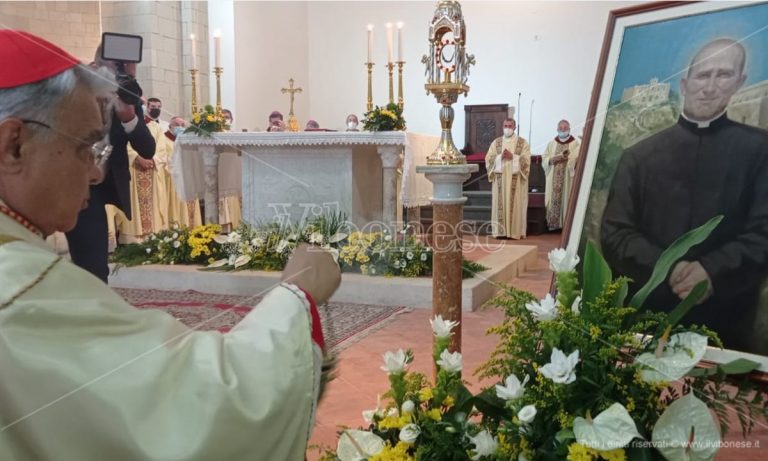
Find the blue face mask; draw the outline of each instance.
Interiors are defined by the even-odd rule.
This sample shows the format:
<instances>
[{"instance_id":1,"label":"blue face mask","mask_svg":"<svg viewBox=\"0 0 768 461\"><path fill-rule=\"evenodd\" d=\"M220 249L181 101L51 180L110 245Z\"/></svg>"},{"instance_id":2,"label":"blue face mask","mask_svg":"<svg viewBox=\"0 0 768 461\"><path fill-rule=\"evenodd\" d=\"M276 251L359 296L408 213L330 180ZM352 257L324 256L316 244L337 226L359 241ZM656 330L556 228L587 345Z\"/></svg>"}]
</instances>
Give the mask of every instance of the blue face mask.
<instances>
[{"instance_id":1,"label":"blue face mask","mask_svg":"<svg viewBox=\"0 0 768 461\"><path fill-rule=\"evenodd\" d=\"M173 130L173 134L176 136L178 136L184 132L185 128L182 126L175 126Z\"/></svg>"},{"instance_id":2,"label":"blue face mask","mask_svg":"<svg viewBox=\"0 0 768 461\"><path fill-rule=\"evenodd\" d=\"M570 132L568 131L560 131L558 130L557 134L560 139L566 139L570 136Z\"/></svg>"}]
</instances>

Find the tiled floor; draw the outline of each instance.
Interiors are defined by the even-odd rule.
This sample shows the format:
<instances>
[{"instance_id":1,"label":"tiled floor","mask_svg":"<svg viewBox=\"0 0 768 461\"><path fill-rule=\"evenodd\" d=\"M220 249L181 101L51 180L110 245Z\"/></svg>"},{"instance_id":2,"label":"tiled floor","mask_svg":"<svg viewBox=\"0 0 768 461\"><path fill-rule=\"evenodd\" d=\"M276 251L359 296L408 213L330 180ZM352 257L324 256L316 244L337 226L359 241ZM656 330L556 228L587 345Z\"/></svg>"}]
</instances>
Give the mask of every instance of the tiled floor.
<instances>
[{"instance_id":1,"label":"tiled floor","mask_svg":"<svg viewBox=\"0 0 768 461\"><path fill-rule=\"evenodd\" d=\"M422 372L431 377L431 357L432 337L429 322L431 311L427 308L401 314L399 319L342 352L339 362L338 378L329 385L327 392L319 407L316 425L310 444L335 446L338 426L358 427L363 424L361 411L375 408L377 396L387 390L388 384L386 374L378 368L382 363L381 355L386 351L401 348L411 348L415 354L415 360L410 369ZM496 343L496 337L485 336L486 329L501 322L503 315L496 307L463 314L463 353L465 370L473 371L486 359ZM522 241L504 241L508 244L538 245L538 265L510 282L516 287L527 290L541 297L548 291L552 275L548 268L547 253L560 244L560 234L546 234L538 236L532 236ZM726 440L734 442L750 442L754 448L722 448L715 460L722 461L768 461L768 427L762 422L746 440L742 439L738 427L738 423L734 422L732 432L727 435ZM481 382L467 371L464 376L475 391L493 382ZM482 254L482 250L476 250L466 256L471 259L478 259ZM315 460L318 456L315 450L308 453L308 460ZM490 242L499 243L496 239L488 238Z\"/></svg>"}]
</instances>

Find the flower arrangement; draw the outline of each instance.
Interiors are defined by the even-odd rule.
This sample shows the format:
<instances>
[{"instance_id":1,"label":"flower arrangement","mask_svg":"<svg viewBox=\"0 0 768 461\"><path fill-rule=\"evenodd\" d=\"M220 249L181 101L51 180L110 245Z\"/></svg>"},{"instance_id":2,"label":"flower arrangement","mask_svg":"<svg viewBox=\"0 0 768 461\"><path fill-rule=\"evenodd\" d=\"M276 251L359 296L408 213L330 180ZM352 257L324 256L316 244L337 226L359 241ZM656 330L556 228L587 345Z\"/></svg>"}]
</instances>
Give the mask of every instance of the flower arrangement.
<instances>
[{"instance_id":1,"label":"flower arrangement","mask_svg":"<svg viewBox=\"0 0 768 461\"><path fill-rule=\"evenodd\" d=\"M215 132L222 132L228 130L230 126L226 123L223 112L210 105L206 105L203 110L192 114L192 122L188 128L183 132L188 133L194 133L200 136L210 137Z\"/></svg>"},{"instance_id":2,"label":"flower arrangement","mask_svg":"<svg viewBox=\"0 0 768 461\"><path fill-rule=\"evenodd\" d=\"M221 232L221 227L217 225L203 225L192 228L182 227L173 224L171 228L150 234L141 244L125 245L118 246L112 257L113 261L123 265L170 264L208 264L216 260L221 251L219 247L214 241L215 237Z\"/></svg>"},{"instance_id":3,"label":"flower arrangement","mask_svg":"<svg viewBox=\"0 0 768 461\"><path fill-rule=\"evenodd\" d=\"M406 124L402 113L402 109L397 103L390 103L383 107L375 106L375 108L365 114L363 121L363 129L369 131L402 131L406 129Z\"/></svg>"},{"instance_id":4,"label":"flower arrangement","mask_svg":"<svg viewBox=\"0 0 768 461\"><path fill-rule=\"evenodd\" d=\"M435 337L434 360L439 371L434 386L423 375L407 372L413 354L402 350L383 354L390 385L387 405L363 413L367 428L341 430L336 450L327 450L323 460L518 460L616 461L635 460L712 460L720 445L720 429L727 430L725 403L736 408L745 435L757 417L768 415L765 390L756 391L743 375L759 365L743 359L709 368L696 368L709 342L720 344L715 334L702 327L682 327L678 323L708 288L703 281L670 313L656 313L641 309L646 297L666 276L676 261L708 235L721 219L717 218L685 235L663 253L648 284L626 302L628 279L621 277L614 279L606 262L591 243L586 248L581 281L576 270L580 258L561 249L550 252L550 266L556 275L557 295L538 300L528 293L509 288L496 302L506 310L505 322L489 330L502 338L488 361L476 372L483 377L499 378L500 382L473 396L461 382L462 356L446 349L455 324L436 317L431 322ZM726 388L726 378L739 380L736 388Z\"/></svg>"}]
</instances>

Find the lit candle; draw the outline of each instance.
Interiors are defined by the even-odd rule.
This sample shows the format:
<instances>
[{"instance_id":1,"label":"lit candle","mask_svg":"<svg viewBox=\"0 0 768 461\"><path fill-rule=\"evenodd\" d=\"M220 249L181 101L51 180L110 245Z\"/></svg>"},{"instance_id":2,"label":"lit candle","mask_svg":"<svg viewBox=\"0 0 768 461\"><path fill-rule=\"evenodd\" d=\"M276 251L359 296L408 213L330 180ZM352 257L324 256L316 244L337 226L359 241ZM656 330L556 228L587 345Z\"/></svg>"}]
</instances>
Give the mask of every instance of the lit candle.
<instances>
[{"instance_id":1,"label":"lit candle","mask_svg":"<svg viewBox=\"0 0 768 461\"><path fill-rule=\"evenodd\" d=\"M217 29L214 33L214 40L215 62L215 67L220 68L221 66L221 31Z\"/></svg>"},{"instance_id":2,"label":"lit candle","mask_svg":"<svg viewBox=\"0 0 768 461\"><path fill-rule=\"evenodd\" d=\"M368 31L368 63L372 63L373 45L373 30L374 26L370 23L367 27Z\"/></svg>"},{"instance_id":3,"label":"lit candle","mask_svg":"<svg viewBox=\"0 0 768 461\"><path fill-rule=\"evenodd\" d=\"M397 37L398 43L398 61L402 62L403 60L404 62L403 55L403 46L402 31L404 24L403 22L399 22L397 23L398 33Z\"/></svg>"},{"instance_id":4,"label":"lit candle","mask_svg":"<svg viewBox=\"0 0 768 461\"><path fill-rule=\"evenodd\" d=\"M393 36L392 23L386 23L387 33L387 49L388 63L393 63Z\"/></svg>"},{"instance_id":5,"label":"lit candle","mask_svg":"<svg viewBox=\"0 0 768 461\"><path fill-rule=\"evenodd\" d=\"M197 69L197 55L196 46L195 35L191 33L190 38L191 42L192 58L192 67L193 69Z\"/></svg>"}]
</instances>

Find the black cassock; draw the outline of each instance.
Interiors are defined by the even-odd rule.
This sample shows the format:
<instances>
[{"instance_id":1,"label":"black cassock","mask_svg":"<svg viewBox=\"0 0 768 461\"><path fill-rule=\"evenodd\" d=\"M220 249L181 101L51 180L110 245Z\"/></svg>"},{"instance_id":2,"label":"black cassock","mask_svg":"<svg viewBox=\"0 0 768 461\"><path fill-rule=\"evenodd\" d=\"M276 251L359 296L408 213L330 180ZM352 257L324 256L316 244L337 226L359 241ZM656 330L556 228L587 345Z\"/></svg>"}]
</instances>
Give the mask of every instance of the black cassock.
<instances>
[{"instance_id":1,"label":"black cassock","mask_svg":"<svg viewBox=\"0 0 768 461\"><path fill-rule=\"evenodd\" d=\"M634 292L645 283L662 251L687 231L703 224L714 216L723 215L724 219L707 240L691 249L684 259L701 263L711 277L714 293L709 300L693 309L683 322L703 324L718 332L727 348L766 353L767 338L756 344L750 339L756 314L759 285L768 274L768 132L729 120L724 114L704 128L681 117L677 124L628 148L619 162L603 217L601 232L601 244L606 259L616 274L626 275L634 280L630 291ZM645 302L652 309L669 311L680 302L665 281Z\"/></svg>"}]
</instances>

